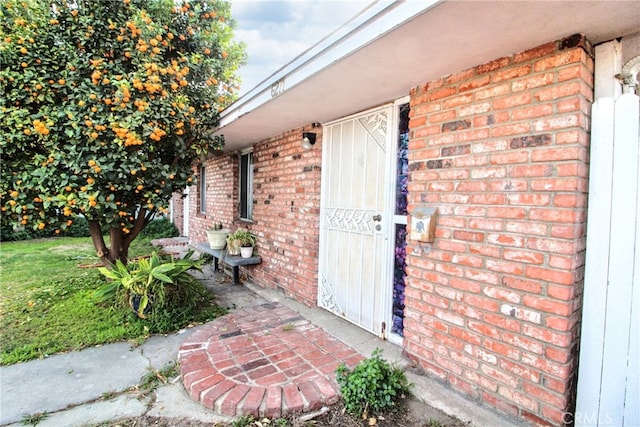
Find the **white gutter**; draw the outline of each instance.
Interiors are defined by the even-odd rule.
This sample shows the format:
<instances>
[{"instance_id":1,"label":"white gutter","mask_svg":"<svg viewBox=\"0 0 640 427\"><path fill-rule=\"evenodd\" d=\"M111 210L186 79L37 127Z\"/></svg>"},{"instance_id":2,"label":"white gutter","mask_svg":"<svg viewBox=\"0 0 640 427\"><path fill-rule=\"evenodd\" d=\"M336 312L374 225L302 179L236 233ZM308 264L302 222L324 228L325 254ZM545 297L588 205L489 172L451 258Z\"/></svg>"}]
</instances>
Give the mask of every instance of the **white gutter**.
<instances>
[{"instance_id":1,"label":"white gutter","mask_svg":"<svg viewBox=\"0 0 640 427\"><path fill-rule=\"evenodd\" d=\"M274 98L339 60L357 51L385 34L442 2L444 0L430 0L426 1L416 0L377 0L345 24L284 66L261 82L222 112L219 126L216 133L226 126L248 113L267 103Z\"/></svg>"}]
</instances>

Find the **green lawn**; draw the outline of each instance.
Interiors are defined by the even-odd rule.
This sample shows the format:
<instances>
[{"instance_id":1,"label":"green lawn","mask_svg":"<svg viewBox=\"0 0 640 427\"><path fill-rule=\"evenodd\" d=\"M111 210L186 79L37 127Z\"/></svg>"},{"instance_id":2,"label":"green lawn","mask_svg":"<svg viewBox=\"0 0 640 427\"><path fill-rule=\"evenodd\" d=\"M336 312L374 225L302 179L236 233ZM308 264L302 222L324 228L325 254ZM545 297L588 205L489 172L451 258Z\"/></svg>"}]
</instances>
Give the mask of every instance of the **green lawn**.
<instances>
[{"instance_id":1,"label":"green lawn","mask_svg":"<svg viewBox=\"0 0 640 427\"><path fill-rule=\"evenodd\" d=\"M5 365L43 357L60 352L75 350L94 345L124 340L140 341L150 334L148 321L139 319L124 306L110 303L98 304L92 292L106 281L96 268L78 268L79 264L94 264L99 262L89 238L54 238L0 243L0 364ZM154 332L171 332L192 321L205 321L221 314L225 311L212 303L180 325L163 325L164 330ZM153 249L148 240L135 240L130 251L130 257L152 253Z\"/></svg>"}]
</instances>

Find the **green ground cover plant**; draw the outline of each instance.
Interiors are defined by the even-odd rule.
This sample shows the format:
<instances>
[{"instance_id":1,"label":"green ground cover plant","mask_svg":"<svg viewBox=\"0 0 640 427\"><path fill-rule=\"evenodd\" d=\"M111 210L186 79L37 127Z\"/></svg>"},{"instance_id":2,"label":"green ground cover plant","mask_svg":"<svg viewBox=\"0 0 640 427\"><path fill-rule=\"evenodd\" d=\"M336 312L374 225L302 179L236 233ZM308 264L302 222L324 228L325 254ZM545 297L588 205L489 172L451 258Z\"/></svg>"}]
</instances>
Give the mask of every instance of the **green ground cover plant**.
<instances>
[{"instance_id":1,"label":"green ground cover plant","mask_svg":"<svg viewBox=\"0 0 640 427\"><path fill-rule=\"evenodd\" d=\"M362 360L352 371L343 363L336 370L336 378L340 388L346 410L349 414L360 415L365 418L371 413L378 413L395 409L401 399L409 396L411 386L402 370L390 364L382 358L382 349L375 349L370 358Z\"/></svg>"},{"instance_id":2,"label":"green ground cover plant","mask_svg":"<svg viewBox=\"0 0 640 427\"><path fill-rule=\"evenodd\" d=\"M127 307L113 301L101 302L94 291L105 284L105 279L96 268L78 268L79 264L91 265L99 262L89 238L68 238L64 237L0 243L0 295L0 364L6 365L44 357L60 352L75 350L94 345L125 340L143 341L150 333L168 333L192 323L203 322L223 314L224 310L208 299L205 304L173 318L169 312L162 317L162 321L153 323L140 319ZM148 239L137 239L131 249L131 256L139 256L151 253L153 249Z\"/></svg>"}]
</instances>

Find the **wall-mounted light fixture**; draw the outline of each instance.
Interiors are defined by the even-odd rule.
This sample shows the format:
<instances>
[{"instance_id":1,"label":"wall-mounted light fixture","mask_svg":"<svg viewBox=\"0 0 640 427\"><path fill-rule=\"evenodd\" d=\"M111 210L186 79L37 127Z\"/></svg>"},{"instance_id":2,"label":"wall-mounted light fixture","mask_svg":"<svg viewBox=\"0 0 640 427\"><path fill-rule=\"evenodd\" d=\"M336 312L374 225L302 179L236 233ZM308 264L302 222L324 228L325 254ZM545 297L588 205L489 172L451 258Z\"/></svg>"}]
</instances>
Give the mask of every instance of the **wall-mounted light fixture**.
<instances>
[{"instance_id":1,"label":"wall-mounted light fixture","mask_svg":"<svg viewBox=\"0 0 640 427\"><path fill-rule=\"evenodd\" d=\"M316 141L316 133L308 132L303 132L302 148L306 150L310 149L315 143Z\"/></svg>"}]
</instances>

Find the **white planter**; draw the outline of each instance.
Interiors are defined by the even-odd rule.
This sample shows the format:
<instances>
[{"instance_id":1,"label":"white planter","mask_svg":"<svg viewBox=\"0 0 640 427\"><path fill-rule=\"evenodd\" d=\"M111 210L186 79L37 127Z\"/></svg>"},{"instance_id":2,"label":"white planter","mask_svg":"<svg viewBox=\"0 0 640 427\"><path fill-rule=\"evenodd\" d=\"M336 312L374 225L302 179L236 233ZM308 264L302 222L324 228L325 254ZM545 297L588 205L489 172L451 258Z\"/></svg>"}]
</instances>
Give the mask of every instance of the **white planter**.
<instances>
[{"instance_id":1,"label":"white planter","mask_svg":"<svg viewBox=\"0 0 640 427\"><path fill-rule=\"evenodd\" d=\"M226 239L230 232L230 229L223 229L219 230L207 230L207 234L210 246L213 249L224 249L226 243Z\"/></svg>"},{"instance_id":2,"label":"white planter","mask_svg":"<svg viewBox=\"0 0 640 427\"><path fill-rule=\"evenodd\" d=\"M252 256L253 252L253 246L249 247L240 247L240 253L242 258L249 258Z\"/></svg>"}]
</instances>

